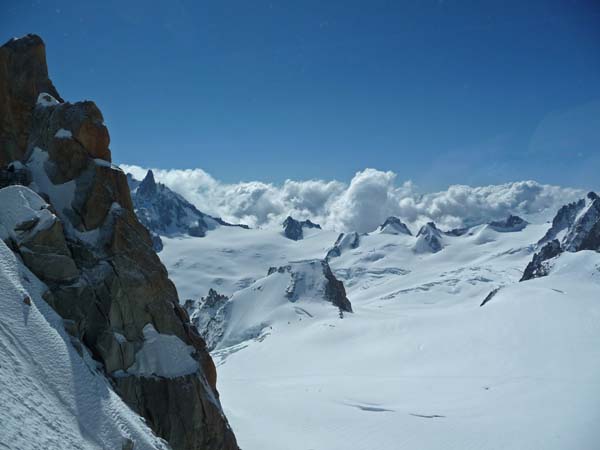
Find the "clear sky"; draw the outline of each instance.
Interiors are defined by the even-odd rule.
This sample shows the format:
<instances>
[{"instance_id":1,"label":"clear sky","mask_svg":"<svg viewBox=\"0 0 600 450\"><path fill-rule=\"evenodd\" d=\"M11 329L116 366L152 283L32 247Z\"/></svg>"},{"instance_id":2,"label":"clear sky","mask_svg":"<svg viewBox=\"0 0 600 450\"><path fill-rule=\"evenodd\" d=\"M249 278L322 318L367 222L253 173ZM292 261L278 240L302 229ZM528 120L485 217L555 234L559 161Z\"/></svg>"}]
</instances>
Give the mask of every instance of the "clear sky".
<instances>
[{"instance_id":1,"label":"clear sky","mask_svg":"<svg viewBox=\"0 0 600 450\"><path fill-rule=\"evenodd\" d=\"M34 31L46 41L50 75L66 100L93 99L100 106L110 130L115 162L162 168L202 168L223 181L258 180L280 182L287 178L349 180L356 171L369 167L397 172L399 180L411 179L422 187L436 189L455 183L486 184L525 179L587 188L597 187L600 170L600 3L596 1L323 1L87 1L52 1L0 0L0 28L3 41Z\"/></svg>"}]
</instances>

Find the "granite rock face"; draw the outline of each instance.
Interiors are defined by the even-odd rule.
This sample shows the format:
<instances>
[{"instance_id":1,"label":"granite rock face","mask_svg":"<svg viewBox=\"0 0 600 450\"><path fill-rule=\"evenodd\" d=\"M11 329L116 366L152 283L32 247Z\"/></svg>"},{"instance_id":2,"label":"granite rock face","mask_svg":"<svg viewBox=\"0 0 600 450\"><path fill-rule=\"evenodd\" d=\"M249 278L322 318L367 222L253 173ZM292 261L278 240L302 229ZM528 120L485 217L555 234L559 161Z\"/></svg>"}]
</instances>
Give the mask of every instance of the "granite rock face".
<instances>
[{"instance_id":1,"label":"granite rock face","mask_svg":"<svg viewBox=\"0 0 600 450\"><path fill-rule=\"evenodd\" d=\"M586 205L585 199L581 199L576 202L570 203L561 207L553 219L551 228L546 233L537 244L540 246L557 238L561 232L566 230L573 225L578 214Z\"/></svg>"},{"instance_id":2,"label":"granite rock face","mask_svg":"<svg viewBox=\"0 0 600 450\"><path fill-rule=\"evenodd\" d=\"M134 209L140 221L153 235L156 251L162 250L162 243L159 243L160 235L167 236L187 235L197 237L204 237L208 231L221 226L235 226L243 228L249 228L245 225L232 225L219 218L208 215L200 211L193 205L181 196L155 180L153 172L149 170L141 182L135 179L132 175L128 174L128 182L133 202Z\"/></svg>"},{"instance_id":3,"label":"granite rock face","mask_svg":"<svg viewBox=\"0 0 600 450\"><path fill-rule=\"evenodd\" d=\"M399 218L391 216L386 219L383 224L379 226L379 231L383 233L394 234L405 234L411 236L413 236L409 229Z\"/></svg>"},{"instance_id":4,"label":"granite rock face","mask_svg":"<svg viewBox=\"0 0 600 450\"><path fill-rule=\"evenodd\" d=\"M292 240L302 240L304 236L303 230L304 228L313 229L321 229L321 226L309 220L299 221L290 216L288 216L284 221L282 225L284 229L284 236Z\"/></svg>"},{"instance_id":5,"label":"granite rock face","mask_svg":"<svg viewBox=\"0 0 600 450\"><path fill-rule=\"evenodd\" d=\"M189 315L192 322L200 334L205 340L208 350L212 351L223 337L228 305L228 297L220 294L211 288L206 296L197 301L189 299L185 302L184 307Z\"/></svg>"},{"instance_id":6,"label":"granite rock face","mask_svg":"<svg viewBox=\"0 0 600 450\"><path fill-rule=\"evenodd\" d=\"M436 253L443 249L442 233L433 222L429 222L422 226L417 234L417 240L413 248L416 253Z\"/></svg>"},{"instance_id":7,"label":"granite rock face","mask_svg":"<svg viewBox=\"0 0 600 450\"><path fill-rule=\"evenodd\" d=\"M527 266L520 281L525 281L531 279L545 276L548 274L551 267L548 261L556 257L562 253L561 245L558 240L553 240L546 243L539 252L535 253L531 262Z\"/></svg>"},{"instance_id":8,"label":"granite rock face","mask_svg":"<svg viewBox=\"0 0 600 450\"><path fill-rule=\"evenodd\" d=\"M328 261L332 258L339 257L344 251L358 248L360 244L360 238L359 234L355 232L349 233L341 233L336 240L333 247L329 249L326 255L326 261Z\"/></svg>"},{"instance_id":9,"label":"granite rock face","mask_svg":"<svg viewBox=\"0 0 600 450\"><path fill-rule=\"evenodd\" d=\"M600 197L593 192L589 192L585 198L561 207L553 220L551 227L542 239L538 242L539 252L535 253L533 258L524 271L521 281L544 276L548 274L552 267L551 260L555 258L564 252L576 252L585 250L600 251Z\"/></svg>"},{"instance_id":10,"label":"granite rock face","mask_svg":"<svg viewBox=\"0 0 600 450\"><path fill-rule=\"evenodd\" d=\"M565 251L575 252L583 250L589 250L600 251L600 197L592 191L586 195L584 207L580 210L572 224L568 229L561 243Z\"/></svg>"},{"instance_id":11,"label":"granite rock face","mask_svg":"<svg viewBox=\"0 0 600 450\"><path fill-rule=\"evenodd\" d=\"M22 256L24 263L49 287L44 299L70 324L69 332L87 347L116 387L117 392L174 450L237 449L236 440L223 413L216 388L216 370L205 344L179 303L176 289L153 249L150 235L135 215L125 174L111 163L110 140L100 112L93 102L64 103L48 79L43 44L38 36L28 36L18 41L11 41L0 49L0 96L10 97L0 108L0 159L4 162L20 159L31 173L32 183L28 186L48 203L53 218L45 219L43 229L27 221L15 226L18 242L12 237L12 248ZM186 355L187 365L174 375L163 361L171 346ZM151 339L147 333L148 327L155 331Z\"/></svg>"},{"instance_id":12,"label":"granite rock face","mask_svg":"<svg viewBox=\"0 0 600 450\"><path fill-rule=\"evenodd\" d=\"M48 93L58 100L62 101L48 76L44 43L38 36L30 34L20 39L12 39L0 47L0 149L0 167L5 165L14 160L22 159L26 151L33 111L32 107L36 102L40 93Z\"/></svg>"},{"instance_id":13,"label":"granite rock face","mask_svg":"<svg viewBox=\"0 0 600 450\"><path fill-rule=\"evenodd\" d=\"M286 273L290 275L290 283L287 288L286 292L286 296L292 303L309 292L313 295L323 295L323 299L331 303L342 311L349 312L353 312L351 304L347 297L343 282L336 278L326 260L315 259L315 260L300 261L289 264L285 266L275 267L271 267L268 272L268 276L274 273Z\"/></svg>"}]
</instances>

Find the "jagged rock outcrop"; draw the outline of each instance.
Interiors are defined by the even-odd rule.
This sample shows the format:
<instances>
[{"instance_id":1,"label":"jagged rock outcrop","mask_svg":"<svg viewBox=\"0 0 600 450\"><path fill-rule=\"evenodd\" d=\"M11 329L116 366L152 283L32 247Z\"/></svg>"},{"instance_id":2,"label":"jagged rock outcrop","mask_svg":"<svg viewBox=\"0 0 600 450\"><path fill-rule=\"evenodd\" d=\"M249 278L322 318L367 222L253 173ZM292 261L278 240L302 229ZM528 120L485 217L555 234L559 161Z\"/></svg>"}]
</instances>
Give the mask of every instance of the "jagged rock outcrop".
<instances>
[{"instance_id":1,"label":"jagged rock outcrop","mask_svg":"<svg viewBox=\"0 0 600 450\"><path fill-rule=\"evenodd\" d=\"M429 222L421 227L417 235L417 240L412 249L417 253L435 253L443 249L442 235L441 231L436 226L434 222Z\"/></svg>"},{"instance_id":2,"label":"jagged rock outcrop","mask_svg":"<svg viewBox=\"0 0 600 450\"><path fill-rule=\"evenodd\" d=\"M495 288L491 291L488 294L484 299L480 305L480 307L482 307L490 301L491 301L496 294L500 291L501 287L496 287L498 288Z\"/></svg>"},{"instance_id":3,"label":"jagged rock outcrop","mask_svg":"<svg viewBox=\"0 0 600 450\"><path fill-rule=\"evenodd\" d=\"M220 294L212 288L210 288L207 296L200 299L199 301L190 299L186 300L184 307L189 316L191 321L196 327L201 336L205 339L208 351L212 351L223 337L226 314L228 297Z\"/></svg>"},{"instance_id":4,"label":"jagged rock outcrop","mask_svg":"<svg viewBox=\"0 0 600 450\"><path fill-rule=\"evenodd\" d=\"M197 237L204 237L207 231L214 229L219 226L235 226L248 229L247 225L232 225L219 218L213 217L203 213L180 195L174 192L164 185L156 182L152 170L149 170L141 183L129 174L127 178L131 193L134 209L140 221L152 233L155 244L155 250L159 251L162 247L162 242L159 243L159 235L169 236L186 235Z\"/></svg>"},{"instance_id":5,"label":"jagged rock outcrop","mask_svg":"<svg viewBox=\"0 0 600 450\"><path fill-rule=\"evenodd\" d=\"M534 278L542 277L547 275L551 267L549 261L562 253L561 245L558 240L555 239L545 244L539 252L535 253L531 262L527 266L520 281L525 281Z\"/></svg>"},{"instance_id":6,"label":"jagged rock outcrop","mask_svg":"<svg viewBox=\"0 0 600 450\"><path fill-rule=\"evenodd\" d=\"M7 242L12 249L19 254L27 267L41 280L47 283L66 282L71 282L78 278L80 274L65 240L62 224L44 200L28 188L16 185L0 189L0 203L4 211L0 213L0 238Z\"/></svg>"},{"instance_id":7,"label":"jagged rock outcrop","mask_svg":"<svg viewBox=\"0 0 600 450\"><path fill-rule=\"evenodd\" d=\"M0 47L0 150L0 168L13 161L22 159L26 150L33 111L32 107L36 102L40 93L48 93L58 100L62 101L48 76L44 42L37 36L31 34L19 39L12 39Z\"/></svg>"},{"instance_id":8,"label":"jagged rock outcrop","mask_svg":"<svg viewBox=\"0 0 600 450\"><path fill-rule=\"evenodd\" d=\"M589 250L600 251L600 197L593 192L589 192L586 197L584 206L578 213L573 223L568 229L561 243L562 246L565 251L575 252L583 250Z\"/></svg>"},{"instance_id":9,"label":"jagged rock outcrop","mask_svg":"<svg viewBox=\"0 0 600 450\"><path fill-rule=\"evenodd\" d=\"M412 236L412 234L408 228L399 218L391 216L386 219L383 224L379 226L379 231L383 233L392 234L404 234Z\"/></svg>"},{"instance_id":10,"label":"jagged rock outcrop","mask_svg":"<svg viewBox=\"0 0 600 450\"><path fill-rule=\"evenodd\" d=\"M494 230L500 232L515 232L523 230L528 224L528 222L518 216L513 215L509 215L506 219L497 221L493 221L488 224L489 227Z\"/></svg>"},{"instance_id":11,"label":"jagged rock outcrop","mask_svg":"<svg viewBox=\"0 0 600 450\"><path fill-rule=\"evenodd\" d=\"M321 225L316 224L309 220L299 221L290 216L288 216L285 220L282 225L284 229L284 236L292 240L299 240L303 239L303 229L305 228L314 229L312 228L321 229Z\"/></svg>"},{"instance_id":12,"label":"jagged rock outcrop","mask_svg":"<svg viewBox=\"0 0 600 450\"><path fill-rule=\"evenodd\" d=\"M339 257L345 250L350 249L356 249L360 244L360 238L359 234L355 232L349 233L341 233L336 240L333 247L327 252L325 260L328 261L332 258Z\"/></svg>"},{"instance_id":13,"label":"jagged rock outcrop","mask_svg":"<svg viewBox=\"0 0 600 450\"><path fill-rule=\"evenodd\" d=\"M163 250L164 246L161 237L157 234L151 231L150 230L150 235L153 249L158 253L159 252Z\"/></svg>"},{"instance_id":14,"label":"jagged rock outcrop","mask_svg":"<svg viewBox=\"0 0 600 450\"><path fill-rule=\"evenodd\" d=\"M314 318L317 313L329 315L337 308L337 315L342 319L345 312L352 312L352 306L346 295L343 283L336 278L325 260L293 261L284 266L271 267L266 276L257 280L249 286L236 292L229 299L211 289L208 295L200 300L188 300L185 304L186 310L212 350L220 350L237 345L250 340L261 340L267 337L272 330L294 321Z\"/></svg>"},{"instance_id":15,"label":"jagged rock outcrop","mask_svg":"<svg viewBox=\"0 0 600 450\"><path fill-rule=\"evenodd\" d=\"M328 263L324 260L310 260L291 263L285 266L275 267L269 268L268 275L275 273L286 273L290 275L290 282L286 290L286 296L290 301L294 302L305 295L308 292L319 295L319 293L323 295L323 299L330 302L341 310L347 312L352 312L352 306L346 295L345 289L343 283L334 276Z\"/></svg>"},{"instance_id":16,"label":"jagged rock outcrop","mask_svg":"<svg viewBox=\"0 0 600 450\"><path fill-rule=\"evenodd\" d=\"M585 198L561 207L553 220L551 227L545 235L538 243L541 248L539 252L535 253L533 258L526 268L520 281L523 281L547 275L552 267L552 260L564 252L576 252L584 250L600 251L600 197L593 192L589 192Z\"/></svg>"},{"instance_id":17,"label":"jagged rock outcrop","mask_svg":"<svg viewBox=\"0 0 600 450\"><path fill-rule=\"evenodd\" d=\"M573 225L578 214L585 206L585 199L582 199L568 204L561 207L553 219L551 228L546 233L538 242L538 246L541 246L547 242L555 239L564 231Z\"/></svg>"},{"instance_id":18,"label":"jagged rock outcrop","mask_svg":"<svg viewBox=\"0 0 600 450\"><path fill-rule=\"evenodd\" d=\"M69 324L69 331L87 347L112 381L118 394L175 450L238 449L235 438L222 411L216 388L216 371L204 342L190 322L185 310L179 305L176 289L153 249L149 233L136 218L125 174L111 163L108 132L100 112L93 102L64 103L48 79L43 44L38 36L28 36L20 40L11 41L0 49L0 94L8 101L0 106L0 160L6 162L19 157L31 174L32 182L28 188L10 187L2 190L19 189L27 202L18 210L27 212L23 221L7 217L0 211L4 228L3 237L24 262L50 288L44 298ZM172 365L169 349L182 356Z\"/></svg>"}]
</instances>

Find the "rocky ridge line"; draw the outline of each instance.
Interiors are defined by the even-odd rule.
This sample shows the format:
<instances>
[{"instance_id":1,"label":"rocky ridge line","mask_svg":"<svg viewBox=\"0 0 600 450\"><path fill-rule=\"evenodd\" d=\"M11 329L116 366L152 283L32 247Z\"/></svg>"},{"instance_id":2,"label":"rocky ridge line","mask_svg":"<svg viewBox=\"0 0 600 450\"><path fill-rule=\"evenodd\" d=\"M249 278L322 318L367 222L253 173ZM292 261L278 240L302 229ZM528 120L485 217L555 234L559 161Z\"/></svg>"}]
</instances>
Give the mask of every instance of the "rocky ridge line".
<instances>
[{"instance_id":1,"label":"rocky ridge line","mask_svg":"<svg viewBox=\"0 0 600 450\"><path fill-rule=\"evenodd\" d=\"M33 203L48 204L43 227L35 220L14 224L6 241L34 274L49 287L44 298L64 319L68 331L90 350L121 397L144 418L156 434L168 441L174 450L234 450L239 447L222 411L216 386L216 370L204 342L190 323L185 310L180 307L175 287L153 249L149 233L136 218L125 174L111 163L110 140L101 112L92 101L72 103L63 102L48 77L44 44L38 36L29 35L10 42L0 48L0 162L6 165L18 159L33 180L29 186ZM187 365L174 373L166 362L169 347L185 354Z\"/></svg>"}]
</instances>

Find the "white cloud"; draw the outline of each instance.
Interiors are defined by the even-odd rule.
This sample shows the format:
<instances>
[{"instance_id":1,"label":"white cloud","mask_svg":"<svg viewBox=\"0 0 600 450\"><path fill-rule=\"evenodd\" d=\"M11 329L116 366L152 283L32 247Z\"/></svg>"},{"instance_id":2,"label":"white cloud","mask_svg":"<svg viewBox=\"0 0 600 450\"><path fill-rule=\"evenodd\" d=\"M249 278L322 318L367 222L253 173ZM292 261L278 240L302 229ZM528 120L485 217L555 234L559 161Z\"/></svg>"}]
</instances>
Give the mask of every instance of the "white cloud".
<instances>
[{"instance_id":1,"label":"white cloud","mask_svg":"<svg viewBox=\"0 0 600 450\"><path fill-rule=\"evenodd\" d=\"M253 227L278 226L288 214L300 219L309 218L326 228L342 231L368 232L373 230L389 216L396 215L414 228L429 220L433 220L444 229L485 222L505 217L511 213L529 217L544 213L545 217L551 217L560 206L584 195L580 190L540 184L533 181L525 181L479 187L452 185L445 191L421 194L410 181L397 185L395 173L369 169L357 172L349 184L336 181L311 180L303 181L286 180L282 185L254 181L229 184L220 182L201 169L173 170L153 169L155 178L186 198L204 212L221 217L225 220L236 223L245 223ZM133 174L135 178L142 179L147 170L137 166L122 165L123 170Z\"/></svg>"}]
</instances>

